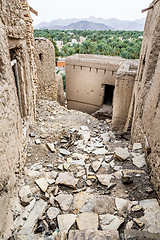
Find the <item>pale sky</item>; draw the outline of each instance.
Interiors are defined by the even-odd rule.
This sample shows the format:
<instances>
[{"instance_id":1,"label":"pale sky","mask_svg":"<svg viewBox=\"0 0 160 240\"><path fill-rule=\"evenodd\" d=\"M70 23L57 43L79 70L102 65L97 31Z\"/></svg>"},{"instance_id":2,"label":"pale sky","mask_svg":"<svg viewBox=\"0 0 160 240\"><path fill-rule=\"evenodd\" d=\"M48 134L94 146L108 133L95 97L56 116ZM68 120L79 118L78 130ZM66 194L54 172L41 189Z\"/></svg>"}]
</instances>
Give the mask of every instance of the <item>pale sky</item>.
<instances>
[{"instance_id":1,"label":"pale sky","mask_svg":"<svg viewBox=\"0 0 160 240\"><path fill-rule=\"evenodd\" d=\"M77 0L79 1L73 0L28 0L30 6L34 8L39 13L39 17L32 15L34 22L34 26L41 22L45 21L48 22L54 19L63 18L61 19L70 18L87 18L91 16L97 17L101 17L106 19L111 18L117 18L121 20L132 20L144 18L146 17L146 13L141 14L141 10L148 7L152 0Z\"/></svg>"}]
</instances>

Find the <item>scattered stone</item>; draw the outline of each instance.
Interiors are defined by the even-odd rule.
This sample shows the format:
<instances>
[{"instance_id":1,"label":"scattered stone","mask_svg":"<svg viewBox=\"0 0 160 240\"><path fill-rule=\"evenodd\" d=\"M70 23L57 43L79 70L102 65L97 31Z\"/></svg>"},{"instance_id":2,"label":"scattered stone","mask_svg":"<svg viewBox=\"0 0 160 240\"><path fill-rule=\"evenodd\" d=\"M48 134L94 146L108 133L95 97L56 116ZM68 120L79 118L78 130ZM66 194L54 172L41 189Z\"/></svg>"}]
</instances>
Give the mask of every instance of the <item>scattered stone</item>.
<instances>
[{"instance_id":1,"label":"scattered stone","mask_svg":"<svg viewBox=\"0 0 160 240\"><path fill-rule=\"evenodd\" d=\"M67 163L64 163L63 167L67 172L70 166L70 163L66 162Z\"/></svg>"},{"instance_id":2,"label":"scattered stone","mask_svg":"<svg viewBox=\"0 0 160 240\"><path fill-rule=\"evenodd\" d=\"M145 158L145 154L141 154L143 155L135 156L133 159L133 164L139 168L141 168L145 166L146 164Z\"/></svg>"},{"instance_id":3,"label":"scattered stone","mask_svg":"<svg viewBox=\"0 0 160 240\"><path fill-rule=\"evenodd\" d=\"M90 186L92 185L92 181L91 180L87 180L86 183L89 187Z\"/></svg>"},{"instance_id":4,"label":"scattered stone","mask_svg":"<svg viewBox=\"0 0 160 240\"><path fill-rule=\"evenodd\" d=\"M133 146L133 151L142 149L143 148L141 143L134 143Z\"/></svg>"},{"instance_id":5,"label":"scattered stone","mask_svg":"<svg viewBox=\"0 0 160 240\"><path fill-rule=\"evenodd\" d=\"M131 229L133 226L133 221L132 220L130 221L126 224L126 229Z\"/></svg>"},{"instance_id":6,"label":"scattered stone","mask_svg":"<svg viewBox=\"0 0 160 240\"><path fill-rule=\"evenodd\" d=\"M53 164L47 164L47 166L45 167L49 168L53 168L54 167Z\"/></svg>"},{"instance_id":7,"label":"scattered stone","mask_svg":"<svg viewBox=\"0 0 160 240\"><path fill-rule=\"evenodd\" d=\"M79 128L83 131L89 131L89 128L86 126L82 126Z\"/></svg>"},{"instance_id":8,"label":"scattered stone","mask_svg":"<svg viewBox=\"0 0 160 240\"><path fill-rule=\"evenodd\" d=\"M146 189L146 193L152 193L153 191L154 190L150 187L149 187L147 188Z\"/></svg>"},{"instance_id":9,"label":"scattered stone","mask_svg":"<svg viewBox=\"0 0 160 240\"><path fill-rule=\"evenodd\" d=\"M35 142L37 145L40 145L41 143L40 139L36 139Z\"/></svg>"},{"instance_id":10,"label":"scattered stone","mask_svg":"<svg viewBox=\"0 0 160 240\"><path fill-rule=\"evenodd\" d=\"M49 230L48 225L46 221L44 220L40 220L39 222L38 220L38 225L34 231L35 234L39 234L38 233L42 234L42 232L45 232L43 231L48 232Z\"/></svg>"},{"instance_id":11,"label":"scattered stone","mask_svg":"<svg viewBox=\"0 0 160 240\"><path fill-rule=\"evenodd\" d=\"M73 214L66 214L62 215L58 215L57 219L58 221L59 230L62 231L68 231L75 222L77 216Z\"/></svg>"},{"instance_id":12,"label":"scattered stone","mask_svg":"<svg viewBox=\"0 0 160 240\"><path fill-rule=\"evenodd\" d=\"M109 164L111 168L114 168L115 167L115 163L113 159Z\"/></svg>"},{"instance_id":13,"label":"scattered stone","mask_svg":"<svg viewBox=\"0 0 160 240\"><path fill-rule=\"evenodd\" d=\"M94 161L94 163L93 161L91 165L93 170L95 172L97 172L98 171L101 165L101 162L99 161Z\"/></svg>"},{"instance_id":14,"label":"scattered stone","mask_svg":"<svg viewBox=\"0 0 160 240\"><path fill-rule=\"evenodd\" d=\"M72 158L67 158L67 162L70 163L72 162Z\"/></svg>"},{"instance_id":15,"label":"scattered stone","mask_svg":"<svg viewBox=\"0 0 160 240\"><path fill-rule=\"evenodd\" d=\"M32 193L29 185L25 186L24 186L20 189L19 194L19 195L22 205L28 205L30 202L29 198L32 196Z\"/></svg>"},{"instance_id":16,"label":"scattered stone","mask_svg":"<svg viewBox=\"0 0 160 240\"><path fill-rule=\"evenodd\" d=\"M32 132L28 135L31 137L35 137L37 135L33 132Z\"/></svg>"},{"instance_id":17,"label":"scattered stone","mask_svg":"<svg viewBox=\"0 0 160 240\"><path fill-rule=\"evenodd\" d=\"M122 178L121 178L123 183L126 184L130 184L134 181L133 180L132 176L131 176L124 171L122 171Z\"/></svg>"},{"instance_id":18,"label":"scattered stone","mask_svg":"<svg viewBox=\"0 0 160 240\"><path fill-rule=\"evenodd\" d=\"M52 220L57 217L60 212L59 208L54 207L50 207L47 212L47 215L50 220Z\"/></svg>"},{"instance_id":19,"label":"scattered stone","mask_svg":"<svg viewBox=\"0 0 160 240\"><path fill-rule=\"evenodd\" d=\"M100 149L95 149L97 150L93 151L93 154L98 155L104 155L108 153L108 151L104 148L98 148Z\"/></svg>"},{"instance_id":20,"label":"scattered stone","mask_svg":"<svg viewBox=\"0 0 160 240\"><path fill-rule=\"evenodd\" d=\"M132 210L133 212L137 212L143 210L142 205L141 207L138 203L138 205L132 207Z\"/></svg>"},{"instance_id":21,"label":"scattered stone","mask_svg":"<svg viewBox=\"0 0 160 240\"><path fill-rule=\"evenodd\" d=\"M37 201L29 215L24 225L23 226L23 227L19 232L20 235L27 235L31 234L33 229L34 229L35 225L37 222L37 221L42 215L46 209L47 205L47 202L43 201L45 200L39 199L41 200Z\"/></svg>"},{"instance_id":22,"label":"scattered stone","mask_svg":"<svg viewBox=\"0 0 160 240\"><path fill-rule=\"evenodd\" d=\"M114 154L115 158L121 161L125 161L130 155L128 151L128 149L119 147L118 146L115 150Z\"/></svg>"},{"instance_id":23,"label":"scattered stone","mask_svg":"<svg viewBox=\"0 0 160 240\"><path fill-rule=\"evenodd\" d=\"M75 159L81 160L85 160L84 161L90 158L89 157L89 156L85 154L73 153L72 157Z\"/></svg>"},{"instance_id":24,"label":"scattered stone","mask_svg":"<svg viewBox=\"0 0 160 240\"><path fill-rule=\"evenodd\" d=\"M90 135L89 131L87 131L79 130L78 133L81 137L82 140L83 138L84 142L85 142L89 141L90 137ZM84 147L84 146L80 144L82 147ZM78 142L80 143L80 141ZM83 141L82 142L83 144Z\"/></svg>"},{"instance_id":25,"label":"scattered stone","mask_svg":"<svg viewBox=\"0 0 160 240\"><path fill-rule=\"evenodd\" d=\"M103 146L104 145L100 142L94 142L96 143L93 143L92 142L91 147L98 148L102 148Z\"/></svg>"},{"instance_id":26,"label":"scattered stone","mask_svg":"<svg viewBox=\"0 0 160 240\"><path fill-rule=\"evenodd\" d=\"M114 155L107 155L109 156L105 156L105 161L108 163L112 160L113 156Z\"/></svg>"},{"instance_id":27,"label":"scattered stone","mask_svg":"<svg viewBox=\"0 0 160 240\"><path fill-rule=\"evenodd\" d=\"M133 205L132 202L127 199L117 198L115 200L116 208L117 208L119 212L124 213L122 212L127 212L131 210L131 206Z\"/></svg>"},{"instance_id":28,"label":"scattered stone","mask_svg":"<svg viewBox=\"0 0 160 240\"><path fill-rule=\"evenodd\" d=\"M141 229L144 225L144 222L143 222L138 218L133 218L133 220Z\"/></svg>"},{"instance_id":29,"label":"scattered stone","mask_svg":"<svg viewBox=\"0 0 160 240\"><path fill-rule=\"evenodd\" d=\"M113 189L116 185L116 183L110 183L108 186L107 190L109 190Z\"/></svg>"},{"instance_id":30,"label":"scattered stone","mask_svg":"<svg viewBox=\"0 0 160 240\"><path fill-rule=\"evenodd\" d=\"M118 229L124 221L124 218L116 216L109 214L105 214L107 215L99 215L100 223L100 227L101 225L102 230L118 230Z\"/></svg>"},{"instance_id":31,"label":"scattered stone","mask_svg":"<svg viewBox=\"0 0 160 240\"><path fill-rule=\"evenodd\" d=\"M91 212L89 213L82 213L78 216L77 221L77 225L79 230L98 230L98 215L95 213Z\"/></svg>"},{"instance_id":32,"label":"scattered stone","mask_svg":"<svg viewBox=\"0 0 160 240\"><path fill-rule=\"evenodd\" d=\"M92 175L88 175L87 179L90 180L96 180L96 176Z\"/></svg>"},{"instance_id":33,"label":"scattered stone","mask_svg":"<svg viewBox=\"0 0 160 240\"><path fill-rule=\"evenodd\" d=\"M50 173L50 178L52 178L56 179L56 178L58 174L58 172L53 171L51 172Z\"/></svg>"},{"instance_id":34,"label":"scattered stone","mask_svg":"<svg viewBox=\"0 0 160 240\"><path fill-rule=\"evenodd\" d=\"M60 173L57 178L56 180L56 184L62 184L70 187L74 189L76 188L76 184L77 180L74 178L73 174L69 173Z\"/></svg>"},{"instance_id":35,"label":"scattered stone","mask_svg":"<svg viewBox=\"0 0 160 240\"><path fill-rule=\"evenodd\" d=\"M103 174L99 175L96 175L99 181L102 185L108 186L110 183L113 176L110 174Z\"/></svg>"},{"instance_id":36,"label":"scattered stone","mask_svg":"<svg viewBox=\"0 0 160 240\"><path fill-rule=\"evenodd\" d=\"M88 239L97 240L119 240L119 236L118 231L114 230L102 231L92 231L80 230L82 231L78 230L71 230L70 229L69 234L68 240L74 240L72 239L81 240L90 240ZM155 240L157 240L156 238Z\"/></svg>"},{"instance_id":37,"label":"scattered stone","mask_svg":"<svg viewBox=\"0 0 160 240\"><path fill-rule=\"evenodd\" d=\"M77 177L81 177L85 175L85 170L84 169L80 170L77 174Z\"/></svg>"},{"instance_id":38,"label":"scattered stone","mask_svg":"<svg viewBox=\"0 0 160 240\"><path fill-rule=\"evenodd\" d=\"M16 219L14 223L14 227L15 229L19 229L24 225L25 221L24 219L27 219L31 210L32 210L36 202L35 197L30 203L28 206L26 206L22 214L17 218Z\"/></svg>"},{"instance_id":39,"label":"scattered stone","mask_svg":"<svg viewBox=\"0 0 160 240\"><path fill-rule=\"evenodd\" d=\"M55 181L54 179L50 179L48 178L46 179L49 185L51 185L56 182Z\"/></svg>"},{"instance_id":40,"label":"scattered stone","mask_svg":"<svg viewBox=\"0 0 160 240\"><path fill-rule=\"evenodd\" d=\"M105 134L101 134L101 136L103 140L104 144L107 144L110 139L109 134L107 133L103 133Z\"/></svg>"},{"instance_id":41,"label":"scattered stone","mask_svg":"<svg viewBox=\"0 0 160 240\"><path fill-rule=\"evenodd\" d=\"M72 194L62 194L64 193L60 194L54 199L59 203L61 210L66 211L69 209L73 201L73 197Z\"/></svg>"},{"instance_id":42,"label":"scattered stone","mask_svg":"<svg viewBox=\"0 0 160 240\"><path fill-rule=\"evenodd\" d=\"M66 143L69 142L65 139L62 139L61 142L62 143Z\"/></svg>"},{"instance_id":43,"label":"scattered stone","mask_svg":"<svg viewBox=\"0 0 160 240\"><path fill-rule=\"evenodd\" d=\"M40 137L41 139L45 139L49 137L50 136L46 134L42 134Z\"/></svg>"},{"instance_id":44,"label":"scattered stone","mask_svg":"<svg viewBox=\"0 0 160 240\"><path fill-rule=\"evenodd\" d=\"M66 150L67 149L60 148L59 150L60 154L65 155L63 156L67 156L71 154L70 151Z\"/></svg>"},{"instance_id":45,"label":"scattered stone","mask_svg":"<svg viewBox=\"0 0 160 240\"><path fill-rule=\"evenodd\" d=\"M115 166L113 169L116 171L119 171L123 168L120 166Z\"/></svg>"},{"instance_id":46,"label":"scattered stone","mask_svg":"<svg viewBox=\"0 0 160 240\"><path fill-rule=\"evenodd\" d=\"M58 170L63 171L63 169L64 165L62 164L58 166Z\"/></svg>"},{"instance_id":47,"label":"scattered stone","mask_svg":"<svg viewBox=\"0 0 160 240\"><path fill-rule=\"evenodd\" d=\"M45 178L42 178L35 180L36 183L40 189L44 192L46 192L48 187L48 183L46 179Z\"/></svg>"},{"instance_id":48,"label":"scattered stone","mask_svg":"<svg viewBox=\"0 0 160 240\"><path fill-rule=\"evenodd\" d=\"M49 150L54 153L56 151L55 147L53 143L47 143L46 145Z\"/></svg>"},{"instance_id":49,"label":"scattered stone","mask_svg":"<svg viewBox=\"0 0 160 240\"><path fill-rule=\"evenodd\" d=\"M26 206L30 204L30 199L27 197L23 197L20 199L21 201L22 206Z\"/></svg>"},{"instance_id":50,"label":"scattered stone","mask_svg":"<svg viewBox=\"0 0 160 240\"><path fill-rule=\"evenodd\" d=\"M140 206L143 207L144 211L144 217L143 215L140 219L145 225L144 227L146 231L153 233L160 233L160 207L158 203L157 199L149 199L145 200L139 202Z\"/></svg>"},{"instance_id":51,"label":"scattered stone","mask_svg":"<svg viewBox=\"0 0 160 240\"><path fill-rule=\"evenodd\" d=\"M72 161L73 164L78 165L85 166L85 162L82 158L81 160L76 160Z\"/></svg>"}]
</instances>

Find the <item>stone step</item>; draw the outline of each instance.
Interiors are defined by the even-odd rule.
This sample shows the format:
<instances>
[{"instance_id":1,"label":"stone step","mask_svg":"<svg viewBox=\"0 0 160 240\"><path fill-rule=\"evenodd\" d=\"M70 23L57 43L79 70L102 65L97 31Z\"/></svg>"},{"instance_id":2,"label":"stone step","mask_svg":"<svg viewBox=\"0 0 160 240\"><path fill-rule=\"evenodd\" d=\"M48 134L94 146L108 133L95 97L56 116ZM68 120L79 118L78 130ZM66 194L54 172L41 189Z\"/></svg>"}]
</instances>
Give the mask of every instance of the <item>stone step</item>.
<instances>
[{"instance_id":1,"label":"stone step","mask_svg":"<svg viewBox=\"0 0 160 240\"><path fill-rule=\"evenodd\" d=\"M90 230L92 231L83 230L79 231L80 230L73 230L69 231L69 233L68 240L119 240L119 236L118 231L114 230L100 231L94 231Z\"/></svg>"},{"instance_id":2,"label":"stone step","mask_svg":"<svg viewBox=\"0 0 160 240\"><path fill-rule=\"evenodd\" d=\"M125 230L124 235L124 239L127 240L160 240L160 234L158 233L152 233L145 231L141 231L130 229L129 230Z\"/></svg>"}]
</instances>

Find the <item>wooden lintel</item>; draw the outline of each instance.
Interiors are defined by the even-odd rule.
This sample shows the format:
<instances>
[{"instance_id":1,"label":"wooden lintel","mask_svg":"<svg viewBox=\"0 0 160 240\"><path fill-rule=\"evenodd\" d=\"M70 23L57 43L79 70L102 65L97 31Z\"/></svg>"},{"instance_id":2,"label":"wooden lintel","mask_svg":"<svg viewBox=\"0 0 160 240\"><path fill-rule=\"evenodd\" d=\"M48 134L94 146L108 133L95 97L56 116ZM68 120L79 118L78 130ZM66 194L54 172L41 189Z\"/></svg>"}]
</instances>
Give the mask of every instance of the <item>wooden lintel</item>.
<instances>
[{"instance_id":1,"label":"wooden lintel","mask_svg":"<svg viewBox=\"0 0 160 240\"><path fill-rule=\"evenodd\" d=\"M38 16L38 12L31 7L29 5L29 10L34 14L37 16Z\"/></svg>"}]
</instances>

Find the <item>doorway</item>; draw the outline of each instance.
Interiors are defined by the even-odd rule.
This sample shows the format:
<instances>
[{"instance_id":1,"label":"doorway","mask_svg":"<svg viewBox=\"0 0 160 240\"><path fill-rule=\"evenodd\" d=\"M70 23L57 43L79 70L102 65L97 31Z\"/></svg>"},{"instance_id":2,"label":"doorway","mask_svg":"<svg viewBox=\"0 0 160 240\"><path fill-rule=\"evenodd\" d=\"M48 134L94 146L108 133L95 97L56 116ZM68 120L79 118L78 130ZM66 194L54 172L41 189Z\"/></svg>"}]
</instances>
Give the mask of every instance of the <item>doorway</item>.
<instances>
[{"instance_id":1,"label":"doorway","mask_svg":"<svg viewBox=\"0 0 160 240\"><path fill-rule=\"evenodd\" d=\"M110 105L112 106L113 101L114 91L115 86L111 85L105 84L104 100L103 104Z\"/></svg>"}]
</instances>

